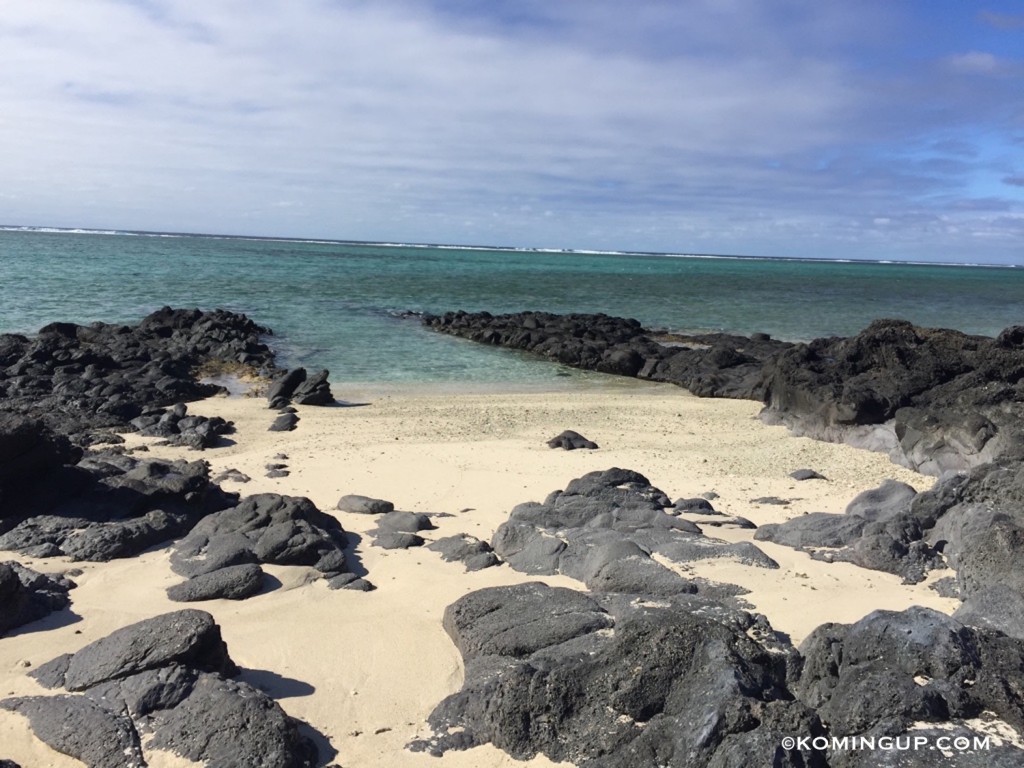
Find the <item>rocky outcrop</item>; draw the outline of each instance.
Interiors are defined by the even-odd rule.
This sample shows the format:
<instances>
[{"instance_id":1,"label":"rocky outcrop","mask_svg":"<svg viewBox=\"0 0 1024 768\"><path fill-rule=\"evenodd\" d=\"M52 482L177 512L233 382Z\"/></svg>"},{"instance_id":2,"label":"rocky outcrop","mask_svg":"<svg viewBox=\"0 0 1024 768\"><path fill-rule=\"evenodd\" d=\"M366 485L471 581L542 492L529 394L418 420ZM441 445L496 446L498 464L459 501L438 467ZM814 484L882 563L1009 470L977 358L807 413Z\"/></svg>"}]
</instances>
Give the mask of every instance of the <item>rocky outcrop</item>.
<instances>
[{"instance_id":1,"label":"rocky outcrop","mask_svg":"<svg viewBox=\"0 0 1024 768\"><path fill-rule=\"evenodd\" d=\"M172 589L179 595L204 594L215 585L230 585L241 579L243 592L255 593L259 587L255 571L224 571L230 567L251 564L300 565L313 567L329 580L351 573L345 551L348 546L345 531L335 518L320 511L309 499L267 493L247 497L236 505L205 517L183 538L175 544L171 557L171 569L190 580ZM349 588L359 589L362 585L345 582Z\"/></svg>"},{"instance_id":2,"label":"rocky outcrop","mask_svg":"<svg viewBox=\"0 0 1024 768\"><path fill-rule=\"evenodd\" d=\"M589 767L660 765L678 768L713 765L824 766L820 752L804 754L781 747L783 734L823 734L823 727L811 709L794 700L787 687L787 672L796 659L793 649L777 644L766 621L695 596L679 595L659 602L637 597L604 600L538 583L480 590L458 600L445 611L444 627L465 658L466 676L462 690L444 700L429 717L435 736L412 744L411 748L441 753L489 742L521 760L543 753L552 759Z\"/></svg>"},{"instance_id":3,"label":"rocky outcrop","mask_svg":"<svg viewBox=\"0 0 1024 768\"><path fill-rule=\"evenodd\" d=\"M73 694L9 698L0 702L0 708L26 715L36 736L52 748L97 768L145 767L145 749L171 750L187 759L209 765L243 765L258 768L311 768L318 764L315 745L299 733L298 723L260 690L229 679L239 673L211 615L201 611L185 610L163 615L122 628L70 655L62 656L42 666L32 675L47 688L63 688Z\"/></svg>"},{"instance_id":4,"label":"rocky outcrop","mask_svg":"<svg viewBox=\"0 0 1024 768\"><path fill-rule=\"evenodd\" d=\"M930 570L951 567L956 571L957 594L965 603L957 615L965 623L999 630L1012 636L1024 638L1024 582L1019 565L1024 557L1024 463L995 463L944 478L928 491L917 493L909 486L891 481L857 496L842 514L811 513L780 524L762 525L754 538L808 550L816 560L851 562L863 567L901 575L908 582L921 582Z\"/></svg>"},{"instance_id":5,"label":"rocky outcrop","mask_svg":"<svg viewBox=\"0 0 1024 768\"><path fill-rule=\"evenodd\" d=\"M438 552L446 562L460 562L464 564L466 571L474 571L497 565L501 562L489 544L468 534L458 534L441 538L427 545L427 549Z\"/></svg>"},{"instance_id":6,"label":"rocky outcrop","mask_svg":"<svg viewBox=\"0 0 1024 768\"><path fill-rule=\"evenodd\" d=\"M10 334L0 336L0 411L28 415L42 420L57 434L70 436L78 444L89 444L93 432L108 428L123 428L146 411L206 397L221 391L217 386L198 383L199 369L214 367L244 368L267 376L274 371L273 354L261 338L271 332L242 315L220 310L208 311L162 308L134 326L94 323L85 327L69 323L54 323L42 328L34 338Z\"/></svg>"},{"instance_id":7,"label":"rocky outcrop","mask_svg":"<svg viewBox=\"0 0 1024 768\"><path fill-rule=\"evenodd\" d=\"M796 346L773 357L764 368L766 420L785 424L799 434L887 451L895 461L928 474L965 469L998 459L1024 460L1024 333L1020 327L1008 329L994 339L963 334L952 330L919 328L905 321L878 320L855 337L820 339Z\"/></svg>"},{"instance_id":8,"label":"rocky outcrop","mask_svg":"<svg viewBox=\"0 0 1024 768\"><path fill-rule=\"evenodd\" d=\"M491 542L495 553L515 569L532 574L563 574L584 582L591 591L633 593L662 596L721 590L722 587L685 578L667 564L678 566L695 560L726 557L757 567L778 568L777 564L754 545L747 543L728 543L704 536L697 524L665 512L666 507L676 511L666 494L650 484L646 477L634 471L614 468L605 471L593 472L570 482L564 491L554 491L543 503L527 502L512 509L508 520L497 529ZM733 594L743 591L732 587Z\"/></svg>"},{"instance_id":9,"label":"rocky outcrop","mask_svg":"<svg viewBox=\"0 0 1024 768\"><path fill-rule=\"evenodd\" d=\"M405 549L422 546L426 543L422 536L418 536L419 532L436 528L428 514L394 510L381 515L377 520L377 527L370 532L373 538L372 545L386 549Z\"/></svg>"},{"instance_id":10,"label":"rocky outcrop","mask_svg":"<svg viewBox=\"0 0 1024 768\"><path fill-rule=\"evenodd\" d=\"M520 760L540 754L586 768L627 768L640 765L699 768L745 765L848 768L871 765L936 765L935 736L983 736L976 719L984 715L1019 731L1024 725L1024 706L1016 680L1024 657L1024 641L989 630L971 628L934 610L914 607L902 612L878 611L851 625L827 624L817 628L797 650L775 634L765 619L697 596L592 595L532 583L480 590L458 600L445 611L444 626L463 656L466 673L462 689L440 703L428 719L435 735L408 746L437 754L490 742ZM920 736L933 736L921 749L932 761L917 762L905 749L894 753L912 760L891 762L885 750L832 748L830 739ZM988 749L957 751L949 764L969 768L1019 765L1024 753L1015 743L990 738Z\"/></svg>"},{"instance_id":11,"label":"rocky outcrop","mask_svg":"<svg viewBox=\"0 0 1024 768\"><path fill-rule=\"evenodd\" d=\"M293 402L300 405L324 406L333 404L335 400L331 392L328 380L329 372L324 369L310 376L304 368L296 368L282 374L272 381L268 389L267 397L270 408L280 409Z\"/></svg>"},{"instance_id":12,"label":"rocky outcrop","mask_svg":"<svg viewBox=\"0 0 1024 768\"><path fill-rule=\"evenodd\" d=\"M160 444L188 447L195 450L202 450L216 445L220 436L232 433L234 429L233 424L220 417L191 416L187 415L187 404L179 403L168 409L145 409L141 415L130 422L140 435L165 438Z\"/></svg>"},{"instance_id":13,"label":"rocky outcrop","mask_svg":"<svg viewBox=\"0 0 1024 768\"><path fill-rule=\"evenodd\" d=\"M910 584L922 581L930 569L946 567L941 553L924 540L926 530L911 508L918 492L909 485L889 480L877 488L862 492L849 503L844 514L812 513L794 518L784 523L762 525L755 534L754 538L810 551L814 559L850 562L862 567L897 574Z\"/></svg>"},{"instance_id":14,"label":"rocky outcrop","mask_svg":"<svg viewBox=\"0 0 1024 768\"><path fill-rule=\"evenodd\" d=\"M26 500L17 517L7 521L10 527L0 538L0 549L12 550L36 557L69 556L76 560L102 561L135 555L151 546L185 534L201 517L238 501L236 495L227 493L211 483L207 462L144 460L116 452L89 453L76 466L63 468L60 482Z\"/></svg>"},{"instance_id":15,"label":"rocky outcrop","mask_svg":"<svg viewBox=\"0 0 1024 768\"><path fill-rule=\"evenodd\" d=\"M890 736L905 733L914 723L959 723L989 711L1019 731L1024 727L1024 706L1019 691L1019 682L1007 677L1011 670L1019 670L1024 659L1024 641L1000 633L966 627L956 620L931 609L915 606L902 612L876 611L853 625L825 624L815 630L801 645L802 671L791 687L802 701L815 709L834 735L869 734Z\"/></svg>"},{"instance_id":16,"label":"rocky outcrop","mask_svg":"<svg viewBox=\"0 0 1024 768\"><path fill-rule=\"evenodd\" d=\"M559 315L541 312L525 312L495 316L487 312L469 313L461 311L423 317L422 322L433 330L484 343L529 351L564 365L583 369L677 384L703 396L761 399L764 393L761 371L764 360L791 345L772 340L763 334L750 338L722 334L690 335L651 331L642 327L638 321L599 314L579 314Z\"/></svg>"}]
</instances>

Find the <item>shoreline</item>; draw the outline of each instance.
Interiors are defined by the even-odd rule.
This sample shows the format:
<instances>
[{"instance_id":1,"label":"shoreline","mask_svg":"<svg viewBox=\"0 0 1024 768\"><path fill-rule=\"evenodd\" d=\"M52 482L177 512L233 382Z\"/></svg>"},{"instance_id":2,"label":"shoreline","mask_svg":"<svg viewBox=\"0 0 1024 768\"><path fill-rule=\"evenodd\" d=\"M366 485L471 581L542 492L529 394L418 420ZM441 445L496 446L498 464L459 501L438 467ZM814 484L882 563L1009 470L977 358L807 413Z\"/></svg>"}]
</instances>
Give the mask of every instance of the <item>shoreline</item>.
<instances>
[{"instance_id":1,"label":"shoreline","mask_svg":"<svg viewBox=\"0 0 1024 768\"><path fill-rule=\"evenodd\" d=\"M359 407L299 407L300 424L294 432L267 432L274 415L263 398L215 397L190 404L190 413L231 419L236 427L223 446L201 452L152 445L158 440L125 434L128 447L148 446L139 456L210 461L213 475L232 467L251 477L249 483L225 482L225 487L245 495L266 492L308 496L359 539L354 554L378 589L368 593L329 590L308 567L272 566L265 569L282 585L243 601L216 600L184 605L168 601L163 590L179 579L169 571L166 546L133 558L98 564L12 556L46 573L82 567L70 609L83 620L41 632L31 624L0 640L0 687L6 695L42 692L24 673L62 652L74 650L130 622L183 607L208 609L222 626L230 654L245 670L241 678L265 688L293 716L305 721L338 751L334 760L347 766L522 766L491 745L438 758L404 749L406 742L426 734L425 718L443 697L460 689L464 667L459 653L440 625L443 609L461 595L484 587L533 581L581 589L583 584L564 576L532 577L504 565L470 573L425 549L385 550L369 545L375 518L334 510L339 496L353 492L393 500L397 509L431 514L438 529L423 534L431 539L463 532L488 540L516 503L541 500L551 491L588 472L616 466L639 471L674 498L717 492L716 510L748 518L760 525L815 511L840 512L855 495L889 478L907 480L922 491L934 481L891 463L885 455L789 435L785 428L765 425L756 416L762 405L751 401L698 398L675 386L618 378L612 386L574 391L485 394L387 391L372 397L356 385L334 384L336 398L369 403ZM782 567L776 572L718 560L692 564L688 575L745 585L753 591L742 598L797 645L810 630L827 621L851 622L875 609L925 604L950 614L959 603L922 585L901 585L899 577L842 563L826 564L793 549L756 541ZM68 758L43 758L22 717L0 711L0 737L9 757L28 765L80 766ZM544 442L565 429L575 429L601 445L597 451L550 450ZM753 531L705 528L708 537L748 541ZM804 466L820 471L829 481L794 481L787 473ZM290 475L268 479L265 466L283 452ZM792 499L789 505L755 504L750 500L768 495ZM161 755L150 764L170 768L189 764ZM553 765L541 756L527 765Z\"/></svg>"}]
</instances>

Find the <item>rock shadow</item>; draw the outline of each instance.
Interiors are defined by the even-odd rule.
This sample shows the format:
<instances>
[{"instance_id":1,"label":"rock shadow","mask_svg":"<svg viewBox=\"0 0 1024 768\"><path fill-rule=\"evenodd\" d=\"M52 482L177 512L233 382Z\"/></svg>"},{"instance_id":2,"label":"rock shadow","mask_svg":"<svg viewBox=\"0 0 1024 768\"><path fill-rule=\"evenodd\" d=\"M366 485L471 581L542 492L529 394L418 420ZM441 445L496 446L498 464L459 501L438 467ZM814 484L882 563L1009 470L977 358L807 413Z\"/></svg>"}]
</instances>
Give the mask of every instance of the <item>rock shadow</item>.
<instances>
[{"instance_id":1,"label":"rock shadow","mask_svg":"<svg viewBox=\"0 0 1024 768\"><path fill-rule=\"evenodd\" d=\"M61 628L82 622L83 618L75 613L68 607L54 612L46 616L11 629L4 633L0 633L0 638L12 638Z\"/></svg>"},{"instance_id":2,"label":"rock shadow","mask_svg":"<svg viewBox=\"0 0 1024 768\"><path fill-rule=\"evenodd\" d=\"M247 683L259 689L275 700L308 696L313 694L316 690L314 686L303 681L283 676L270 670L250 669L242 669L237 679Z\"/></svg>"},{"instance_id":3,"label":"rock shadow","mask_svg":"<svg viewBox=\"0 0 1024 768\"><path fill-rule=\"evenodd\" d=\"M356 550L362 543L363 537L358 534L351 531L346 531L345 534L347 542L347 546L345 550L345 556L348 570L360 578L366 578L369 574Z\"/></svg>"}]
</instances>

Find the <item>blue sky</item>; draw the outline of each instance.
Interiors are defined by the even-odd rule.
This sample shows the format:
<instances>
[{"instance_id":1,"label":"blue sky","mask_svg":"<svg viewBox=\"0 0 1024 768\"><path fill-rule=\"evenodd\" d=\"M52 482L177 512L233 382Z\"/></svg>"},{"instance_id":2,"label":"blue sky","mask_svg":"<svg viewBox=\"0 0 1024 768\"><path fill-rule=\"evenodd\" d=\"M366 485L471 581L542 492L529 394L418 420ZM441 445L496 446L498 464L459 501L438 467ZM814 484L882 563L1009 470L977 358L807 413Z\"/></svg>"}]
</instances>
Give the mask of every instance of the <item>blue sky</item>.
<instances>
[{"instance_id":1,"label":"blue sky","mask_svg":"<svg viewBox=\"0 0 1024 768\"><path fill-rule=\"evenodd\" d=\"M830 2L793 0L293 0L5 0L0 18L0 223L417 242L797 256L1024 263L1024 2L959 0Z\"/></svg>"}]
</instances>

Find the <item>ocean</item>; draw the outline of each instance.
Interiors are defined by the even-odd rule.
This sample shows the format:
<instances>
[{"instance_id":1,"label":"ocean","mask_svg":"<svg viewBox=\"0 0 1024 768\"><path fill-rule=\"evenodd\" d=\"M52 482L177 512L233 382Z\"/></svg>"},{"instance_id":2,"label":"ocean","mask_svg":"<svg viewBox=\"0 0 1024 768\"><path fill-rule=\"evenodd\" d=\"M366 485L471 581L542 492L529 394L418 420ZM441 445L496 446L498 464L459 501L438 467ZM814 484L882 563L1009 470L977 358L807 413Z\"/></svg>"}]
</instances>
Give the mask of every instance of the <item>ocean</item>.
<instances>
[{"instance_id":1,"label":"ocean","mask_svg":"<svg viewBox=\"0 0 1024 768\"><path fill-rule=\"evenodd\" d=\"M283 365L330 369L332 381L344 384L553 387L585 385L594 376L564 369L515 351L495 349L426 331L408 312L545 310L555 312L596 312L636 318L649 328L694 332L767 333L787 341L856 333L876 317L904 318L918 324L993 336L1009 325L1024 324L1024 268L870 262L524 250L132 233L0 229L0 332L32 333L51 321L132 323L163 305L239 310L276 332L270 341Z\"/></svg>"}]
</instances>

